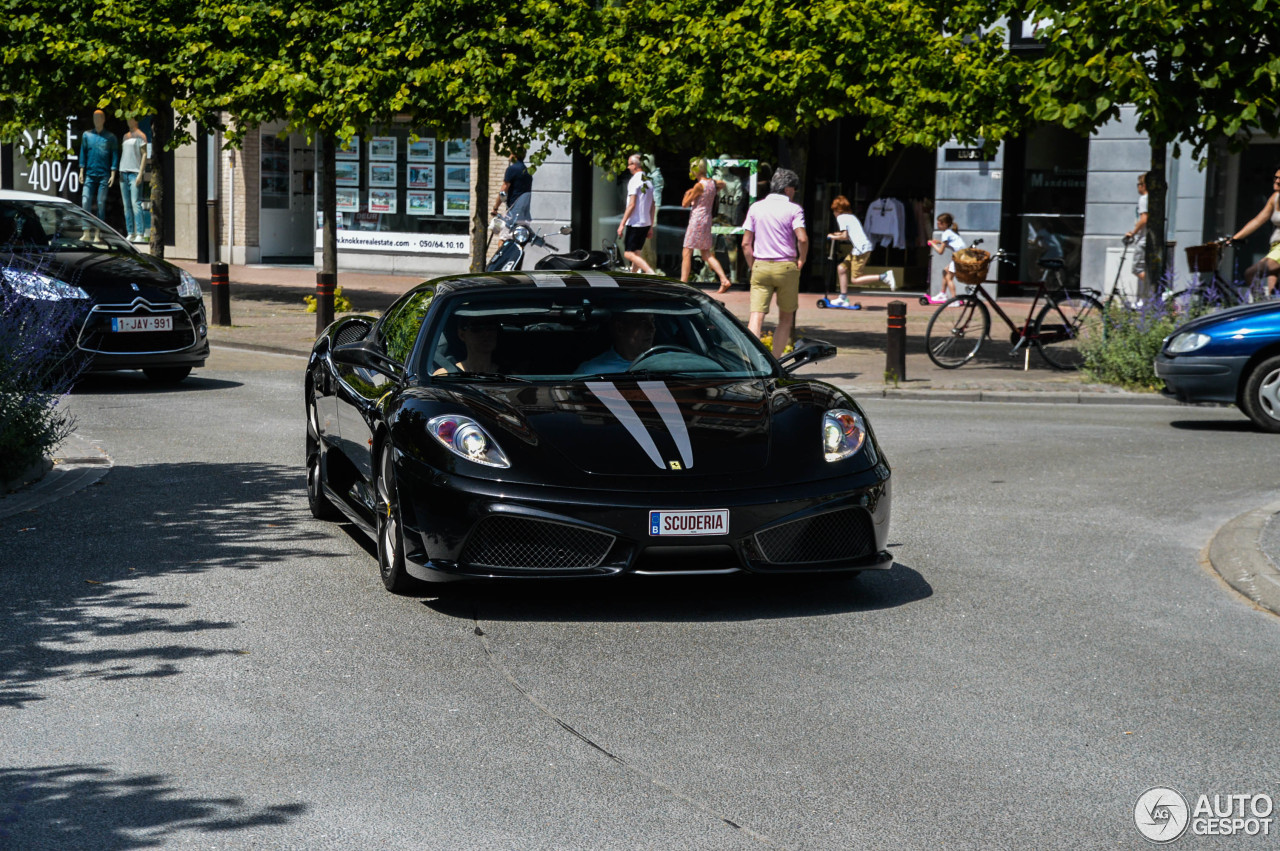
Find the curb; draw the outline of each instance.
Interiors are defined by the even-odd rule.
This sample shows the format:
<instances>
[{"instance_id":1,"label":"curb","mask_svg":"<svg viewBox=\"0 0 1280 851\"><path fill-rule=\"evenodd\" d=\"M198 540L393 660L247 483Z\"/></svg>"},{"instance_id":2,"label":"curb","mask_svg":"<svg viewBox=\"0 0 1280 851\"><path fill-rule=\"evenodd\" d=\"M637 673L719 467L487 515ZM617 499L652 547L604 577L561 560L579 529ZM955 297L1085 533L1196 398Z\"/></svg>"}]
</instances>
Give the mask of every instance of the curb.
<instances>
[{"instance_id":1,"label":"curb","mask_svg":"<svg viewBox=\"0 0 1280 851\"><path fill-rule=\"evenodd\" d=\"M1261 549L1260 540L1263 532L1272 516L1280 513L1279 501L1236 517L1219 529L1210 543L1208 553L1210 564L1219 575L1238 592L1260 606L1276 614L1280 614L1280 569Z\"/></svg>"},{"instance_id":2,"label":"curb","mask_svg":"<svg viewBox=\"0 0 1280 851\"><path fill-rule=\"evenodd\" d=\"M101 448L82 437L73 434L68 437L53 456L53 466L45 476L32 484L0 498L0 519L40 507L92 485L104 477L113 465L113 461Z\"/></svg>"},{"instance_id":3,"label":"curb","mask_svg":"<svg viewBox=\"0 0 1280 851\"><path fill-rule=\"evenodd\" d=\"M211 339L210 344L211 348L218 348L231 350L257 352L282 356L287 356L308 359L310 352L304 353L284 347L260 344L233 342L214 342Z\"/></svg>"},{"instance_id":4,"label":"curb","mask_svg":"<svg viewBox=\"0 0 1280 851\"><path fill-rule=\"evenodd\" d=\"M836 385L860 398L877 397L886 399L920 401L1067 404L1170 406L1178 404L1159 395L1138 394L1125 392L979 389L915 389L909 390L851 385Z\"/></svg>"}]
</instances>

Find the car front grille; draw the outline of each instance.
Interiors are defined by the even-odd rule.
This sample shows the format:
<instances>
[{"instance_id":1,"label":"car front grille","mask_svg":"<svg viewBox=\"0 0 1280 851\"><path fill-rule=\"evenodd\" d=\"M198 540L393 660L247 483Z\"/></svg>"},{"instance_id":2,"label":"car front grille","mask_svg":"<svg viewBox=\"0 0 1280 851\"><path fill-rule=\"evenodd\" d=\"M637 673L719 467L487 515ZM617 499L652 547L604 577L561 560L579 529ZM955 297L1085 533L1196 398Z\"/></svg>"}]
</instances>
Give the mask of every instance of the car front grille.
<instances>
[{"instance_id":1,"label":"car front grille","mask_svg":"<svg viewBox=\"0 0 1280 851\"><path fill-rule=\"evenodd\" d=\"M130 304L95 305L83 323L77 345L84 351L101 354L158 354L182 351L194 345L197 337L190 315L177 303L153 304L139 297ZM112 331L112 319L132 316L172 316L173 326L172 331L151 331L122 333Z\"/></svg>"},{"instance_id":2,"label":"car front grille","mask_svg":"<svg viewBox=\"0 0 1280 851\"><path fill-rule=\"evenodd\" d=\"M475 567L553 569L590 568L600 566L614 543L615 536L566 524L530 518L495 515L481 520L468 539L459 558L460 563Z\"/></svg>"},{"instance_id":3,"label":"car front grille","mask_svg":"<svg viewBox=\"0 0 1280 851\"><path fill-rule=\"evenodd\" d=\"M758 532L755 536L757 548L765 561L775 564L803 564L840 561L864 557L874 552L875 540L870 516L864 508L848 507L784 523Z\"/></svg>"}]
</instances>

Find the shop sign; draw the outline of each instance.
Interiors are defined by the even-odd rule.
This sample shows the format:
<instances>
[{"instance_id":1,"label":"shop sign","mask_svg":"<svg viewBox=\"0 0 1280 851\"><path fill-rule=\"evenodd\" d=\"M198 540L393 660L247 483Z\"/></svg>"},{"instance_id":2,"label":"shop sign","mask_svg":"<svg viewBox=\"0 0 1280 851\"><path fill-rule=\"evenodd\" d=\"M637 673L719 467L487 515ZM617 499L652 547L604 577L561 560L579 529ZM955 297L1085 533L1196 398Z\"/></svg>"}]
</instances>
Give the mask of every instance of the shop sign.
<instances>
[{"instance_id":1,"label":"shop sign","mask_svg":"<svg viewBox=\"0 0 1280 851\"><path fill-rule=\"evenodd\" d=\"M944 149L944 157L946 162L980 162L993 161L995 157L994 153L990 154L985 153L982 148L961 148L949 147Z\"/></svg>"},{"instance_id":2,"label":"shop sign","mask_svg":"<svg viewBox=\"0 0 1280 851\"><path fill-rule=\"evenodd\" d=\"M351 251L446 254L469 255L471 248L470 236L465 234L437 234L360 230L337 230L336 235L338 251ZM315 244L318 249L323 247L323 230L317 228Z\"/></svg>"},{"instance_id":3,"label":"shop sign","mask_svg":"<svg viewBox=\"0 0 1280 851\"><path fill-rule=\"evenodd\" d=\"M76 135L69 124L67 129L66 146L73 151L64 161L28 161L20 155L15 157L17 169L16 177L26 179L26 186L19 184L15 188L43 194L72 197L80 192L78 158L74 152ZM42 130L33 132L24 130L25 150L32 150L46 142L46 133Z\"/></svg>"}]
</instances>

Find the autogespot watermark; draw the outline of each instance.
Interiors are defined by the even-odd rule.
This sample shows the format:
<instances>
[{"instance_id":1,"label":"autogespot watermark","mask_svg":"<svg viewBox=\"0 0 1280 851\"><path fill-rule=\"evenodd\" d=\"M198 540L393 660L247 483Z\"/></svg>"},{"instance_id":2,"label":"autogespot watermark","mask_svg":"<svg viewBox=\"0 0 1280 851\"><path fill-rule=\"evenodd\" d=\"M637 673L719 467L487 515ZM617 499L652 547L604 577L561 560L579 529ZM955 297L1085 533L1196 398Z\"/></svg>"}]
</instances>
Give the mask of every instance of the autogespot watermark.
<instances>
[{"instance_id":1,"label":"autogespot watermark","mask_svg":"<svg viewBox=\"0 0 1280 851\"><path fill-rule=\"evenodd\" d=\"M1173 842L1188 832L1196 836L1270 836L1274 819L1273 799L1265 793L1199 794L1192 805L1176 790L1166 787L1153 787L1139 796L1134 808L1135 825L1144 838L1158 844Z\"/></svg>"}]
</instances>

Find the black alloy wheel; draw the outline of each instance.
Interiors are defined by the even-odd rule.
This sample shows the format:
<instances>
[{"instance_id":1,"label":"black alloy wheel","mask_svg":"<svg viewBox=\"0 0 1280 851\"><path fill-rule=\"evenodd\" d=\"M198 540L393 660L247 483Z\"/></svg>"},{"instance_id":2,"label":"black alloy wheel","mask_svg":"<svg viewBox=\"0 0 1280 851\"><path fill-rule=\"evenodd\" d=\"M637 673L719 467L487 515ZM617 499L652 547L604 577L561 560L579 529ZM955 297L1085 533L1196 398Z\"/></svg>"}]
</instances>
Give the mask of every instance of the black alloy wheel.
<instances>
[{"instance_id":1,"label":"black alloy wheel","mask_svg":"<svg viewBox=\"0 0 1280 851\"><path fill-rule=\"evenodd\" d=\"M409 593L418 586L418 581L407 573L404 555L405 549L400 508L395 480L393 447L386 441L380 450L375 489L377 500L376 506L377 514L378 559L381 578L388 591L399 594Z\"/></svg>"}]
</instances>

